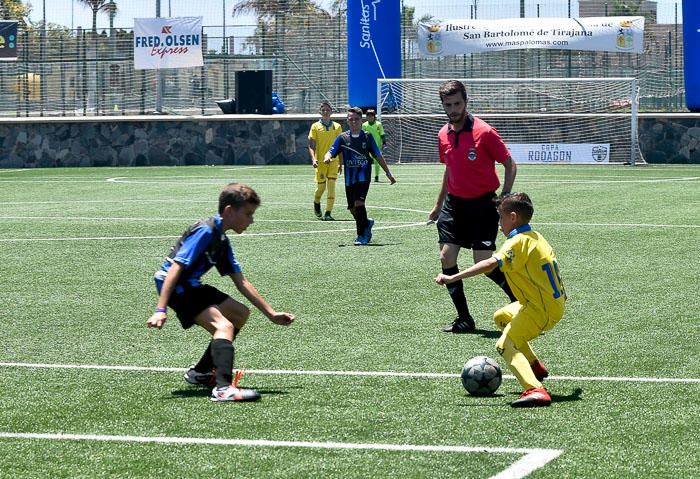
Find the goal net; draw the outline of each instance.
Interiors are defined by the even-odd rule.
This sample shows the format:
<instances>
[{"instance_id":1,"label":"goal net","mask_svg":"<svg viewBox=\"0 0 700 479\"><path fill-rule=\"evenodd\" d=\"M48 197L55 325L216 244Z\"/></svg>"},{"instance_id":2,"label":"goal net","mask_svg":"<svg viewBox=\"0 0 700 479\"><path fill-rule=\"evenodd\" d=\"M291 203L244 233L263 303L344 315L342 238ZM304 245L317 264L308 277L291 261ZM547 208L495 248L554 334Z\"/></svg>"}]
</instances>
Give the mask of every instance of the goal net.
<instances>
[{"instance_id":1,"label":"goal net","mask_svg":"<svg viewBox=\"0 0 700 479\"><path fill-rule=\"evenodd\" d=\"M468 94L468 111L486 121L497 130L517 163L599 163L638 164L644 162L638 145L637 128L637 112L638 92L636 79L630 78L536 78L490 79L462 79ZM379 79L377 86L377 110L385 130L387 141L385 156L390 160L401 162L438 162L437 133L447 120L439 98L439 87L447 79Z\"/></svg>"}]
</instances>

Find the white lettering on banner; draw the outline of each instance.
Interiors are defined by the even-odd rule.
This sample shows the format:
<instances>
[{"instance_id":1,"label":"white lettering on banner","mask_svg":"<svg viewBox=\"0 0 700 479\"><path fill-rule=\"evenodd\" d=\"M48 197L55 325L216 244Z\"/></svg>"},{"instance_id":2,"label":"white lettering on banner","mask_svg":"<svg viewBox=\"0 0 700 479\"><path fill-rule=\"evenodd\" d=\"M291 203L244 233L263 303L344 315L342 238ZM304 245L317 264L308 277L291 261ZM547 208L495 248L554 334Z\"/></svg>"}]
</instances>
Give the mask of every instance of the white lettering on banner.
<instances>
[{"instance_id":1,"label":"white lettering on banner","mask_svg":"<svg viewBox=\"0 0 700 479\"><path fill-rule=\"evenodd\" d=\"M377 19L377 5L381 3L381 0L374 0L372 1L373 13L373 19L376 23Z\"/></svg>"},{"instance_id":2,"label":"white lettering on banner","mask_svg":"<svg viewBox=\"0 0 700 479\"><path fill-rule=\"evenodd\" d=\"M175 18L162 18L134 19L134 69L140 69L180 68L203 66L202 45L202 17L177 17Z\"/></svg>"},{"instance_id":3,"label":"white lettering on banner","mask_svg":"<svg viewBox=\"0 0 700 479\"><path fill-rule=\"evenodd\" d=\"M362 34L361 37L360 48L370 48L371 36L370 24L369 11L369 5L362 3L362 15L360 21Z\"/></svg>"},{"instance_id":4,"label":"white lettering on banner","mask_svg":"<svg viewBox=\"0 0 700 479\"><path fill-rule=\"evenodd\" d=\"M518 163L609 163L610 153L610 144L506 144L509 150L513 159Z\"/></svg>"},{"instance_id":5,"label":"white lettering on banner","mask_svg":"<svg viewBox=\"0 0 700 479\"><path fill-rule=\"evenodd\" d=\"M443 22L423 23L418 24L418 44L421 54L428 56L458 55L501 50L539 48L640 53L643 49L644 17L589 17L585 18L524 18L489 20L470 20L466 19L448 20Z\"/></svg>"}]
</instances>

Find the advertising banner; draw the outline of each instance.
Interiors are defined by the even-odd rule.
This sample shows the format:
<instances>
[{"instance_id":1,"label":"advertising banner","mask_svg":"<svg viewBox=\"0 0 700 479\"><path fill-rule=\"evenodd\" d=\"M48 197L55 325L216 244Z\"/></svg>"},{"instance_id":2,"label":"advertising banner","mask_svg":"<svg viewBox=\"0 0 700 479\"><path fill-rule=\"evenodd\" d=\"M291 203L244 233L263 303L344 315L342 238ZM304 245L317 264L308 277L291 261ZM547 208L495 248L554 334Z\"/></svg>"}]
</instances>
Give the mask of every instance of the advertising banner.
<instances>
[{"instance_id":1,"label":"advertising banner","mask_svg":"<svg viewBox=\"0 0 700 479\"><path fill-rule=\"evenodd\" d=\"M157 18L134 18L134 69L153 69L199 67L203 66L202 43L202 17L182 17L166 18L161 17Z\"/></svg>"},{"instance_id":2,"label":"advertising banner","mask_svg":"<svg viewBox=\"0 0 700 479\"><path fill-rule=\"evenodd\" d=\"M683 24L684 66L685 92L687 108L692 112L700 112L700 2L697 0L684 0L682 4Z\"/></svg>"},{"instance_id":3,"label":"advertising banner","mask_svg":"<svg viewBox=\"0 0 700 479\"><path fill-rule=\"evenodd\" d=\"M552 163L566 163L577 164L594 163L598 164L609 163L610 155L610 144L506 144L509 150L513 159L519 164Z\"/></svg>"},{"instance_id":4,"label":"advertising banner","mask_svg":"<svg viewBox=\"0 0 700 479\"><path fill-rule=\"evenodd\" d=\"M515 49L556 49L642 53L643 47L644 17L634 17L544 18L523 18L492 20L449 20L437 23L420 23L418 27L418 44L420 52L426 56L441 56Z\"/></svg>"},{"instance_id":5,"label":"advertising banner","mask_svg":"<svg viewBox=\"0 0 700 479\"><path fill-rule=\"evenodd\" d=\"M17 59L17 21L0 21L0 61L12 61Z\"/></svg>"},{"instance_id":6,"label":"advertising banner","mask_svg":"<svg viewBox=\"0 0 700 479\"><path fill-rule=\"evenodd\" d=\"M377 99L377 78L402 78L401 63L401 31L400 26L401 4L399 0L348 0L347 5L348 89L349 105L363 107L376 107Z\"/></svg>"}]
</instances>

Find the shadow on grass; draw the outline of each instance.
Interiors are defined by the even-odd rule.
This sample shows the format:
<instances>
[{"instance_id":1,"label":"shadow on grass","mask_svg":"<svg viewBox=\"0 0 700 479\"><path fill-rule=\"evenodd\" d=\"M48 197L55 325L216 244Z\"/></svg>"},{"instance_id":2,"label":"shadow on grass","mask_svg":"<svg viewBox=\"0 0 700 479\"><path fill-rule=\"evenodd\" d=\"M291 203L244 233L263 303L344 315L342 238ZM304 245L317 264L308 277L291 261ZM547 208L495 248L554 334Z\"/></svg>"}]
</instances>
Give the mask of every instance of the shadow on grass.
<instances>
[{"instance_id":1,"label":"shadow on grass","mask_svg":"<svg viewBox=\"0 0 700 479\"><path fill-rule=\"evenodd\" d=\"M181 398L204 397L209 397L211 394L211 388L205 387L200 388L191 388L175 390L171 392L171 399ZM288 389L304 389L299 386L286 387L285 390L275 389L259 389L253 386L247 385L243 388L256 390L263 395L285 395L289 394Z\"/></svg>"},{"instance_id":2,"label":"shadow on grass","mask_svg":"<svg viewBox=\"0 0 700 479\"><path fill-rule=\"evenodd\" d=\"M371 243L364 245L355 245L351 243L349 244L339 244L338 247L355 247L359 248L368 247L377 247L392 246L396 246L400 244L398 243Z\"/></svg>"},{"instance_id":3,"label":"shadow on grass","mask_svg":"<svg viewBox=\"0 0 700 479\"><path fill-rule=\"evenodd\" d=\"M502 334L501 331L482 329L477 328L470 334L476 334L480 335L485 338L495 339L500 338L501 334Z\"/></svg>"},{"instance_id":4,"label":"shadow on grass","mask_svg":"<svg viewBox=\"0 0 700 479\"><path fill-rule=\"evenodd\" d=\"M552 403L562 403L582 400L581 396L582 392L582 388L576 388L574 391L567 395L559 394L553 394L550 390L549 392L552 399ZM513 392L515 393L510 393L514 396L518 396L522 393L518 392Z\"/></svg>"},{"instance_id":5,"label":"shadow on grass","mask_svg":"<svg viewBox=\"0 0 700 479\"><path fill-rule=\"evenodd\" d=\"M554 394L550 394L553 403L576 401L582 400L581 396L582 392L582 388L576 388L572 393L568 395Z\"/></svg>"}]
</instances>

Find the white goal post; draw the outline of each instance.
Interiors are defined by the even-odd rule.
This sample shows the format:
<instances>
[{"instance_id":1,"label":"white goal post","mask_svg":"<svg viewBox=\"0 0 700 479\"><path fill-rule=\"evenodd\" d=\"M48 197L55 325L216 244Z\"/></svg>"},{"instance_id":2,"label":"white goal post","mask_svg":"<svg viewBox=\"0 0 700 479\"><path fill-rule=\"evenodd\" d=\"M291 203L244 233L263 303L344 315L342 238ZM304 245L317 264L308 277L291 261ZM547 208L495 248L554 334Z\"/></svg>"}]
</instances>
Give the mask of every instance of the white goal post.
<instances>
[{"instance_id":1,"label":"white goal post","mask_svg":"<svg viewBox=\"0 0 700 479\"><path fill-rule=\"evenodd\" d=\"M458 79L465 85L468 96L468 111L495 127L519 164L536 163L593 163L634 164L644 163L639 147L638 136L638 84L635 78L483 78L479 79ZM387 159L400 162L438 162L437 133L447 120L439 98L439 88L448 79L379 79L377 83L377 112L385 130L387 141L385 152Z\"/></svg>"}]
</instances>

